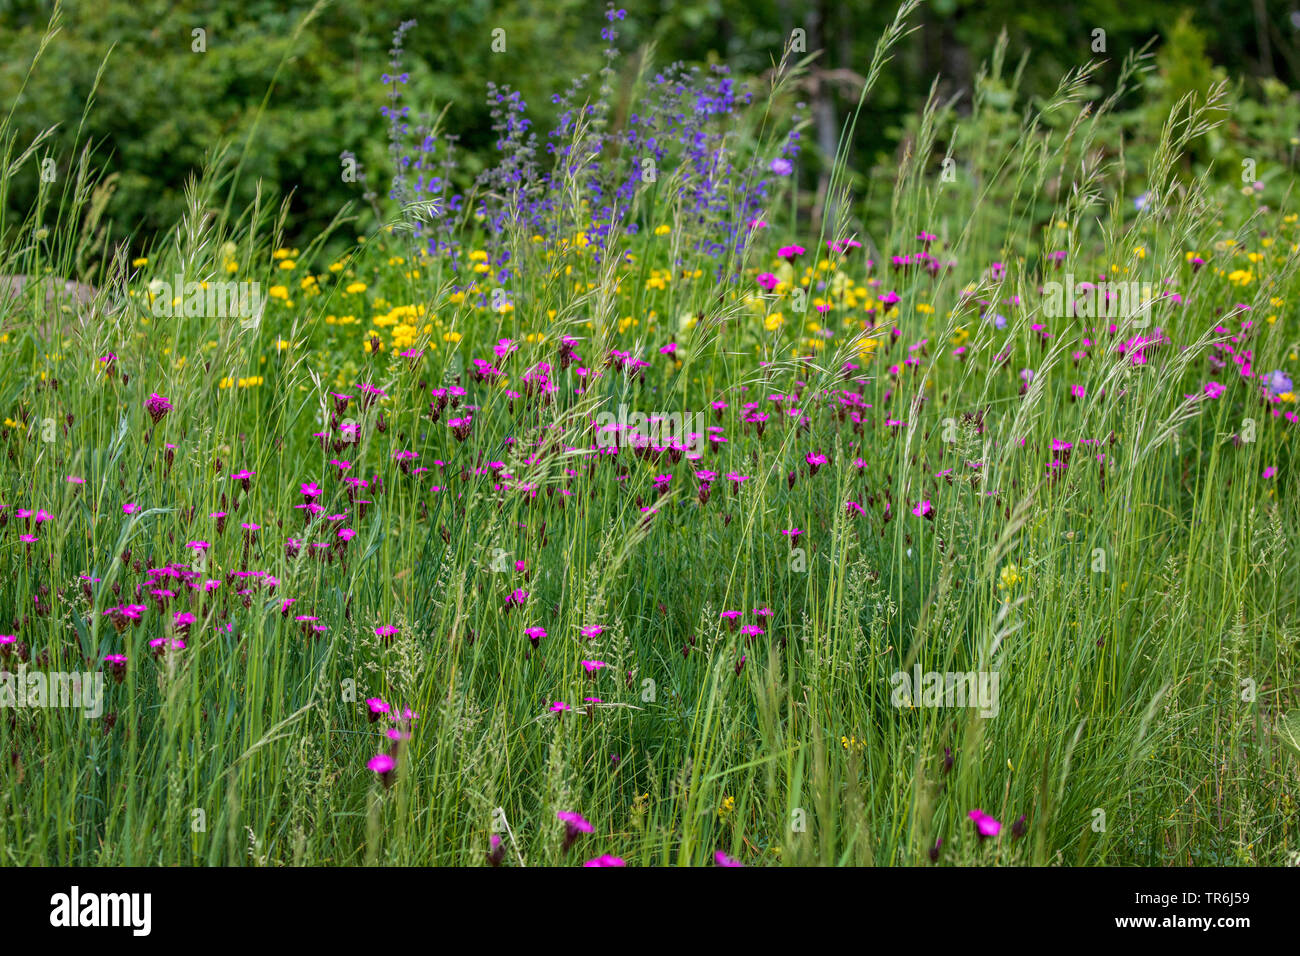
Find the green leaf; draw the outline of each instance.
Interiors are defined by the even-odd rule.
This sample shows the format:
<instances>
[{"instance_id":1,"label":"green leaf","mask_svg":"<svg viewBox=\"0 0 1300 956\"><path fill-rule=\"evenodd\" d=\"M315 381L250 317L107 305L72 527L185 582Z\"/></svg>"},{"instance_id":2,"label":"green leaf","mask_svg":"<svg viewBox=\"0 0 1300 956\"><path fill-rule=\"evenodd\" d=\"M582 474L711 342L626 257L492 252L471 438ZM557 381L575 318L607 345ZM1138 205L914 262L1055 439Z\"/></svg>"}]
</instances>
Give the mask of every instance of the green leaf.
<instances>
[{"instance_id":1,"label":"green leaf","mask_svg":"<svg viewBox=\"0 0 1300 956\"><path fill-rule=\"evenodd\" d=\"M1282 743L1288 747L1298 755L1300 755L1300 711L1292 711L1281 718L1278 723L1277 734Z\"/></svg>"}]
</instances>

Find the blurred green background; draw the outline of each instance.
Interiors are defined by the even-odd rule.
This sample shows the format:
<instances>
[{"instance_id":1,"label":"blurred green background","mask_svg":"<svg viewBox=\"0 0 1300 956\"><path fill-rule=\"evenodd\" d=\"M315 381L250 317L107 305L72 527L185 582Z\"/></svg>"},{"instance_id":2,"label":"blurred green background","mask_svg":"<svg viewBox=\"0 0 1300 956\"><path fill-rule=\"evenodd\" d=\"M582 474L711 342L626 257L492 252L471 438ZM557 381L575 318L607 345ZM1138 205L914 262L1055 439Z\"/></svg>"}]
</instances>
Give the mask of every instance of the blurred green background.
<instances>
[{"instance_id":1,"label":"blurred green background","mask_svg":"<svg viewBox=\"0 0 1300 956\"><path fill-rule=\"evenodd\" d=\"M233 0L204 3L127 0L65 3L62 29L23 88L54 4L29 0L0 0L0 97L26 138L60 123L48 153L66 176L86 98L107 51L113 49L82 136L115 179L108 211L110 236L141 244L153 232L174 222L183 205L183 186L216 142L228 141L238 152L253 135L235 201L250 200L258 178L292 194L291 239L310 237L363 189L342 179L339 154L347 149L359 156L373 189L383 196L390 173L382 105L391 31L405 18L420 21L406 38L407 102L435 113L447 107L444 130L461 137L457 185L464 189L494 156L484 89L488 80L521 90L543 141L552 119L551 95L564 91L573 76L602 67L604 5L594 1L333 2L293 43L294 28L312 4ZM1103 87L1127 52L1157 36L1161 60L1134 108L1165 109L1184 91L1204 88L1218 74L1235 80L1234 95L1275 107L1257 122L1291 122L1300 63L1300 15L1293 0L1210 0L1188 9L1185 0L1102 0L1037 4L936 0L921 7L857 126L852 166L863 180L888 164L937 75L944 98L963 94L955 109L964 110L977 72L1004 28L1008 33L1007 76L1024 62L1020 96L1050 95L1064 72L1096 55L1109 61L1100 75ZM621 72L631 74L650 43L654 62L727 62L741 77L761 75L772 66L793 28L806 29L809 51L824 50L799 90L811 116L799 176L814 192L825 152L833 149L881 31L894 15L893 3L723 0L660 0L625 4L627 18L618 23ZM25 210L36 196L38 166L29 163L7 184L9 213ZM252 123L278 67L288 55L260 123ZM1106 30L1106 54L1092 54L1093 30ZM206 53L191 51L193 29L206 30ZM505 29L506 53L492 52L492 31ZM357 232L374 223L361 203Z\"/></svg>"}]
</instances>

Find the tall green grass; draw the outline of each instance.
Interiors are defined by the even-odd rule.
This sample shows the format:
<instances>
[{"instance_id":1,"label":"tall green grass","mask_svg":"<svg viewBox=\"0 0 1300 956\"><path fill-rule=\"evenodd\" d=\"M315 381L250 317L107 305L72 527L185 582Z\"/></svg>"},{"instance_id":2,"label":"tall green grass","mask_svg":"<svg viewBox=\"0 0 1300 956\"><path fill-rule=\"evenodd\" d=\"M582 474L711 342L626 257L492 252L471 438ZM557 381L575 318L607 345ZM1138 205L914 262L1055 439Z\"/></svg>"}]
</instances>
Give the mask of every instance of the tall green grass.
<instances>
[{"instance_id":1,"label":"tall green grass","mask_svg":"<svg viewBox=\"0 0 1300 956\"><path fill-rule=\"evenodd\" d=\"M774 245L801 238L788 195L768 214L770 234L733 265L750 277L734 291L713 281L714 262L692 252L692 223L672 201L673 171L637 202L672 231L616 237L599 263L577 243L538 243L521 227L509 236L519 308L500 313L449 293L462 278L400 228L371 235L330 273L316 243L280 270L286 210L271 197L238 214L225 201L239 159L221 151L187 194L187 216L134 267L122 251L95 248L96 223L111 181L82 164L75 180L52 184L24 223L0 222L0 273L79 277L101 288L92 304L47 301L37 288L0 306L0 401L5 417L0 504L54 513L29 548L12 516L0 536L0 620L29 646L33 669L95 670L106 653L130 655L124 682L106 684L112 727L67 708L0 712L0 859L12 864L171 865L481 864L496 831L508 864L557 865L610 852L633 864L708 864L719 850L745 863L927 865L938 839L940 864L1286 864L1296 854L1295 627L1297 528L1292 424L1273 417L1227 369L1225 397L1192 404L1235 301L1252 306L1254 367L1295 369L1295 227L1178 170L1186 143L1224 119L1222 91L1185 103L1139 142L1108 142L1110 100L1089 100L1085 65L1011 128L984 95L1007 86L1000 48L964 118L933 99L897 175L890 222L853 222L843 150L832 183L845 216L808 247L816 264L828 238L859 237L900 301L887 331L862 329L859 309L797 315L787 294L752 300L752 272L771 269ZM1106 338L1076 368L1069 320L1044 318L1039 285L1056 277L1045 254L1069 249L1068 269L1160 283L1175 276L1186 304L1152 309L1172 343L1136 366ZM693 468L586 454L594 415L615 408L706 411L722 395L727 442L698 464L719 472L709 505L697 505ZM155 661L146 642L166 633L163 614L119 635L102 611L126 601L142 567L189 560L191 539L213 542L207 574L226 583L201 605L184 650ZM272 299L258 328L221 318L157 319L148 308L148 282L178 274L287 284L293 306ZM912 671L998 671L998 711L893 705L890 676ZM527 404L507 393L568 334L580 337L581 365L604 373L579 395L570 369L553 404ZM295 508L309 480L358 533L341 561L285 552L284 538L322 539ZM385 745L362 702L373 695L420 714L387 788L365 762ZM362 439L339 452L318 442L335 391L370 381L389 397L355 417ZM460 383L479 412L465 444L427 418L430 388ZM741 403L797 391L812 423L806 432L772 420L762 438L736 414ZM860 435L832 415L845 360L864 365L873 415ZM401 357L370 319L399 305L422 306L419 360ZM954 268L935 279L890 274L888 262L924 230ZM21 144L0 125L0 184L38 171L42 143ZM517 341L505 387L471 382L466 370L502 337ZM363 517L330 476L332 457L353 461L352 475L383 478ZM1151 156L1143 182L1154 198L1137 218L1119 149ZM750 644L718 618L724 609L775 611ZM271 572L280 584L241 601L225 573L242 568ZM556 812L578 810L596 827L566 856ZM1074 442L1070 467L1056 480L1043 468L1052 440ZM611 347L651 361L643 377L603 366ZM966 814L978 807L1004 823L998 838L979 841ZM406 476L390 456L416 449L434 478ZM492 460L537 493L498 493ZM1262 253L1250 286L1227 282L1248 251ZM868 278L862 253L835 258L854 286ZM176 407L155 427L142 406L152 391ZM454 225L467 250L483 241L471 211ZM1002 332L976 315L977 296L1009 315ZM878 51L873 79L904 30L908 7ZM822 349L809 345L808 319L835 331ZM329 631L306 635L294 614L316 615ZM297 285L308 265L323 277L314 296ZM1136 54L1122 68L1121 91L1147 62ZM501 609L514 587L532 592L523 609ZM246 494L227 476L241 467L257 473ZM815 476L802 463L810 450L831 458ZM534 624L549 632L533 652L522 630ZM650 479L667 470L672 491L657 498ZM910 354L920 361L895 379L887 369ZM735 492L721 476L733 469L751 477ZM938 142L960 171L945 182ZM932 501L933 522L910 513L920 499ZM1195 249L1211 261L1195 273L1184 255ZM240 521L262 525L247 550ZM657 351L676 340L680 364ZM221 535L207 515L230 513ZM373 629L401 627L388 645ZM581 660L610 664L592 678Z\"/></svg>"}]
</instances>

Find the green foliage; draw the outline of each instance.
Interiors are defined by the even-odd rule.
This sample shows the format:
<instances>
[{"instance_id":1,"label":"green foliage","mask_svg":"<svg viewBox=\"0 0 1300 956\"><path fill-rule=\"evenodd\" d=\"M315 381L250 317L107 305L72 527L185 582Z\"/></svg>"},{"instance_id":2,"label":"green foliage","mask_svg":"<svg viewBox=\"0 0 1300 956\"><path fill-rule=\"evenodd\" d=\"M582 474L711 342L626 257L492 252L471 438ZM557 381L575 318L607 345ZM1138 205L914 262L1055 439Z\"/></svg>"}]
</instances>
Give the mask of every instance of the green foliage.
<instances>
[{"instance_id":1,"label":"green foliage","mask_svg":"<svg viewBox=\"0 0 1300 956\"><path fill-rule=\"evenodd\" d=\"M602 251L562 231L542 242L516 224L491 237L472 216L448 220L463 255L431 254L405 230L372 228L335 259L316 232L298 253L278 248L277 195L248 202L238 151L210 158L143 261L77 307L30 292L0 304L0 663L109 674L102 715L59 706L0 712L0 859L15 865L479 865L498 834L503 865L573 863L608 852L635 864L709 864L719 851L752 864L1284 864L1297 859L1299 512L1294 385L1265 396L1260 374L1300 380L1300 229L1290 203L1295 100L1278 85L1226 115L1227 92L1207 89L1183 122L1124 99L1149 63L1135 54L1118 65L1120 91L1079 68L1041 95L1028 91L1009 36L980 70L969 112L930 102L877 194L855 203L863 246L832 255L779 195L731 278L692 246L701 219L672 205L669 175L636 193L663 228L613 232ZM97 170L39 185L35 203L0 228L0 274L71 275L96 232ZM727 437L692 460L669 449L594 453L592 419L623 404L651 412L698 411ZM250 325L219 314L159 317L160 283L179 272L248 278L283 290ZM1047 313L1045 287L1065 273L1110 274L1177 294L1112 320ZM923 672L998 673L996 713L892 695L914 664ZM1261 158L1262 192L1185 165L1192 142L1213 133ZM0 119L0 199L6 208L25 141ZM511 308L490 298L488 251L510 250ZM595 826L568 848L556 812L579 811ZM1004 822L996 838L978 838L968 815L977 808ZM275 133L250 86L245 127ZM371 720L370 696L420 716ZM919 248L949 269L889 266ZM721 8L703 3L672 15L699 27ZM164 564L178 576L170 596L144 584ZM393 773L367 768L377 751L396 756ZM273 75L288 45L256 62ZM153 392L171 399L165 416L148 411ZM413 63L413 85L442 82Z\"/></svg>"},{"instance_id":2,"label":"green foliage","mask_svg":"<svg viewBox=\"0 0 1300 956\"><path fill-rule=\"evenodd\" d=\"M382 83L391 33L410 7L394 0L331 4L295 42L294 31L311 5L241 0L225 4L173 3L167 0L66 3L60 36L24 89L24 79L47 22L42 16L0 12L0 102L17 104L12 126L24 143L49 126L61 126L48 151L65 177L75 161L76 122L106 53L107 62L96 102L79 140L96 143L96 159L120 174L109 211L115 238L138 234L141 240L174 222L184 206L184 181L203 167L208 150L222 140L247 153L234 201L251 202L259 180L293 196L291 208L297 237L317 233L346 202L360 199L359 190L342 180L339 153L350 149L371 169L371 182L382 195L388 175ZM576 0L549 4L544 12L527 3L495 4L479 2L433 4L408 40L409 100L436 112L450 103L449 129L466 131L465 183L481 168L475 153L489 144L483 82L513 83L538 98L551 90L557 61L574 69L597 66L597 27L580 18ZM37 174L31 165L10 186L10 215L28 208L38 188ZM491 52L491 31L499 25L507 29L508 56ZM194 29L206 30L206 52L194 52ZM264 112L258 110L281 63L285 62ZM556 52L572 42L575 52L557 59Z\"/></svg>"},{"instance_id":3,"label":"green foliage","mask_svg":"<svg viewBox=\"0 0 1300 956\"><path fill-rule=\"evenodd\" d=\"M235 193L238 203L252 201L259 180L291 198L293 241L320 230L346 202L360 200L360 189L341 180L339 154L348 149L361 158L372 188L382 195L392 171L384 142L381 83L391 31L411 13L409 5L391 0L331 4L295 43L292 33L311 5L242 0L214 4L157 0L68 3L59 41L17 97L50 11L46 3L13 1L0 6L0 102L16 103L13 127L26 142L56 122L60 127L46 151L66 176L74 162L75 123L107 49L114 46L81 140L96 143L96 156L118 174L107 213L112 240L135 236L137 249L180 214L185 180L202 167L207 150L220 139L246 154ZM1185 92L1205 89L1217 73L1208 67L1206 33L1215 39L1214 57L1236 73L1248 65L1238 9L1198 7L1197 24L1179 15L1181 0L1135 3L1101 0L1055 8L945 0L921 9L917 32L906 38L870 98L852 153L859 188L872 164L893 164L906 119L917 114L931 79L939 74L942 94L964 93L957 110L969 110L976 63L988 57L1005 29L1014 82L1025 99L1049 95L1058 75L1091 57L1091 30L1105 28L1109 45L1097 81L1111 83L1125 54L1170 27L1153 123ZM423 21L408 37L409 102L435 115L447 107L443 131L461 137L456 183L463 190L494 156L484 97L486 80L521 89L539 130L543 134L554 118L549 97L563 90L570 76L599 69L599 11L574 0L547 3L438 0L415 14ZM804 28L828 80L801 93L825 98L836 129L857 100L852 72L860 69L893 12L877 3L659 2L633 9L619 27L626 50L654 45L656 61L728 62L741 74L762 74L777 60L793 28ZM8 185L8 214L28 209L38 189L33 166ZM813 179L833 158L810 136L804 177ZM207 30L207 53L192 52L195 28ZM263 96L283 61L267 110L255 121ZM507 52L492 53L492 30L505 30ZM1219 153L1213 142L1193 150L1196 160ZM361 202L359 233L372 225ZM1274 42L1279 60L1290 50L1279 37Z\"/></svg>"}]
</instances>

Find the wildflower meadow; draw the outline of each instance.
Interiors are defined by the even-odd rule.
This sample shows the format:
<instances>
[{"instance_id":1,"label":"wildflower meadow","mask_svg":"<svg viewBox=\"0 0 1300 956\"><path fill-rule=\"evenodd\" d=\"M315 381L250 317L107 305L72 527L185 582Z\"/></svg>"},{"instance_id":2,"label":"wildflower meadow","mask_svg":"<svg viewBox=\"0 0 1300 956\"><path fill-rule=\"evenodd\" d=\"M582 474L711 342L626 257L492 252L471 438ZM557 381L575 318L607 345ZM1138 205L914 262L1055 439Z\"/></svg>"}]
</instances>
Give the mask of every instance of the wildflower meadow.
<instances>
[{"instance_id":1,"label":"wildflower meadow","mask_svg":"<svg viewBox=\"0 0 1300 956\"><path fill-rule=\"evenodd\" d=\"M817 52L800 29L779 35L761 72L666 58L624 39L638 9L592 7L581 41L603 64L590 74L546 73L546 123L520 91L485 72L479 85L492 125L489 145L470 156L440 103L412 95L412 43L441 29L440 12L391 23L354 107L369 138L328 161L340 201L308 235L296 230L291 196L257 181L252 144L289 126L207 143L172 223L147 233L110 218L114 163L90 147L54 151L52 135L20 136L21 95L0 119L0 434L0 861L9 866L1291 866L1300 861L1297 430L1300 98L1285 89L1219 75L1175 98L1167 42L1121 48L1082 30L1075 63L1046 94L1021 90L1024 51L998 38L963 99L924 91L886 166L867 164L856 145L923 5L907 0L876 37L827 154L805 83ZM281 78L295 72L294 52L331 14L319 5L286 25ZM39 124L72 136L97 108L96 89ZM24 74L36 78L62 41L57 8ZM218 59L223 33L198 31L173 41ZM504 61L517 47L487 24L479 40ZM35 192L19 216L8 201L20 187Z\"/></svg>"}]
</instances>

